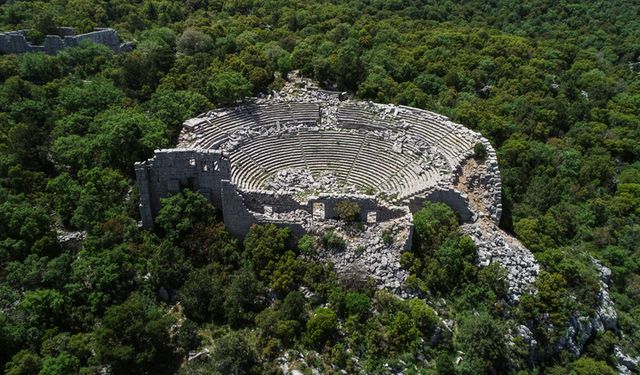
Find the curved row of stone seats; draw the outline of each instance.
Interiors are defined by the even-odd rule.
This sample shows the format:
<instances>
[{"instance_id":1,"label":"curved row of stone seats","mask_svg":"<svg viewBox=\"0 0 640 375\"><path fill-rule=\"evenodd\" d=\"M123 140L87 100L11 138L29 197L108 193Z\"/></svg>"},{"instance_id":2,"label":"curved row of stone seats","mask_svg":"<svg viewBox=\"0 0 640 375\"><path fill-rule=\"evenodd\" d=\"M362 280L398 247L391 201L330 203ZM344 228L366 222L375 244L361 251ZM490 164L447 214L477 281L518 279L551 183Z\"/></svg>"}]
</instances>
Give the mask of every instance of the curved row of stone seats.
<instances>
[{"instance_id":1,"label":"curved row of stone seats","mask_svg":"<svg viewBox=\"0 0 640 375\"><path fill-rule=\"evenodd\" d=\"M374 177L375 184L368 186L378 187L382 184L390 180L408 165L415 164L418 162L419 158L414 155L408 154L399 154L391 151L391 145L389 142L372 137L368 137L365 142L361 150L359 157L352 170L350 178L353 181L366 179L369 180ZM417 174L412 177L417 180Z\"/></svg>"},{"instance_id":2,"label":"curved row of stone seats","mask_svg":"<svg viewBox=\"0 0 640 375\"><path fill-rule=\"evenodd\" d=\"M309 124L317 124L319 120L320 112L320 107L318 103L294 102L290 102L289 104L294 121L298 123Z\"/></svg>"},{"instance_id":3,"label":"curved row of stone seats","mask_svg":"<svg viewBox=\"0 0 640 375\"><path fill-rule=\"evenodd\" d=\"M357 159L358 153L363 143L363 136L360 134L352 134L344 131L328 130L324 130L316 132L300 132L299 137L303 154L307 162L308 167L311 172L317 173L328 170L333 171L337 178L342 182L346 182L352 163Z\"/></svg>"},{"instance_id":4,"label":"curved row of stone seats","mask_svg":"<svg viewBox=\"0 0 640 375\"><path fill-rule=\"evenodd\" d=\"M258 190L262 187L258 183L263 180L266 174L262 168L245 153L239 150L233 154L233 161L231 164L231 180L243 189Z\"/></svg>"},{"instance_id":5,"label":"curved row of stone seats","mask_svg":"<svg viewBox=\"0 0 640 375\"><path fill-rule=\"evenodd\" d=\"M385 120L376 115L366 108L352 103L344 103L338 106L336 114L337 117L338 127L350 129L373 129L382 130L388 128L393 127L393 123Z\"/></svg>"},{"instance_id":6,"label":"curved row of stone seats","mask_svg":"<svg viewBox=\"0 0 640 375\"><path fill-rule=\"evenodd\" d=\"M223 113L218 116L206 117L206 123L197 131L198 137L196 141L196 146L206 148L212 148L218 145L227 139L231 133L237 130L255 125L255 119L252 115L252 111L246 111L239 109Z\"/></svg>"},{"instance_id":7,"label":"curved row of stone seats","mask_svg":"<svg viewBox=\"0 0 640 375\"><path fill-rule=\"evenodd\" d=\"M401 201L410 197L421 193L437 184L440 177L439 171L432 165L425 170L416 165L411 165L406 168L413 168L412 173L400 173L393 179L382 186L383 190L394 190L398 191L398 196L397 200ZM394 185L400 185L405 187L402 189L394 189ZM414 174L418 175L416 178Z\"/></svg>"},{"instance_id":8,"label":"curved row of stone seats","mask_svg":"<svg viewBox=\"0 0 640 375\"><path fill-rule=\"evenodd\" d=\"M414 111L408 111L402 114L402 117L408 126L407 133L413 136L421 138L432 144L436 143L440 139L448 135L453 130L436 121L429 118L427 114L421 113L417 113Z\"/></svg>"},{"instance_id":9,"label":"curved row of stone seats","mask_svg":"<svg viewBox=\"0 0 640 375\"><path fill-rule=\"evenodd\" d=\"M264 126L270 127L275 126L279 123L282 125L294 122L288 103L275 103L271 104L254 105L253 109L256 119L256 125L261 127Z\"/></svg>"},{"instance_id":10,"label":"curved row of stone seats","mask_svg":"<svg viewBox=\"0 0 640 375\"><path fill-rule=\"evenodd\" d=\"M462 161L465 157L468 151L473 148L474 144L459 134L452 133L438 141L435 146L439 149L449 158L453 160L455 164L457 164Z\"/></svg>"},{"instance_id":11,"label":"curved row of stone seats","mask_svg":"<svg viewBox=\"0 0 640 375\"><path fill-rule=\"evenodd\" d=\"M275 126L279 123L280 125L289 124L307 124L309 125L318 123L320 111L319 111L319 103L290 102L283 102L271 104L258 104L253 106L251 110L254 114L258 126L265 126L270 127Z\"/></svg>"},{"instance_id":12,"label":"curved row of stone seats","mask_svg":"<svg viewBox=\"0 0 640 375\"><path fill-rule=\"evenodd\" d=\"M259 137L252 140L240 148L239 152L232 153L230 162L234 163L238 160L249 158L254 162L248 166L248 170L232 174L232 179L241 186L253 189L264 189L265 184L274 173L283 169L292 168L305 168L305 163L304 159L301 155L299 143L295 137L282 138L274 137Z\"/></svg>"},{"instance_id":13,"label":"curved row of stone seats","mask_svg":"<svg viewBox=\"0 0 640 375\"><path fill-rule=\"evenodd\" d=\"M305 168L314 173L332 171L338 180L346 184L353 184L361 188L369 188L397 191L400 197L406 197L421 191L437 182L438 172L435 167L429 167L425 170L419 165L424 161L423 157L411 152L396 153L391 150L392 144L388 141L367 134L364 138L361 133L335 130L309 131L304 130L293 136L287 137L268 136L255 138L241 146L240 149L231 153L232 171L232 180L242 188L256 190L264 189L270 177L281 169L296 168Z\"/></svg>"}]
</instances>

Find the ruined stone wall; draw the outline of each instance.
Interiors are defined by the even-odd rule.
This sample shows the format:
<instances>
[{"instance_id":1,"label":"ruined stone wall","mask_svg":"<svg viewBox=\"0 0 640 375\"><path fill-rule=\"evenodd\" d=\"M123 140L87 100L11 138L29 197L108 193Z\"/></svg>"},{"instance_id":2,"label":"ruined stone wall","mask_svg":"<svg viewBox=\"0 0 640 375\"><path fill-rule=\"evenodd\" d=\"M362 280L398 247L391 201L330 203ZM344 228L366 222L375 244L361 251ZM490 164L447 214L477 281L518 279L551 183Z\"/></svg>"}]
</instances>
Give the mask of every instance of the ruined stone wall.
<instances>
[{"instance_id":1,"label":"ruined stone wall","mask_svg":"<svg viewBox=\"0 0 640 375\"><path fill-rule=\"evenodd\" d=\"M306 210L306 205L297 201L290 195L276 194L270 191L258 192L253 191L249 192L244 191L242 194L245 206L250 210L259 213L264 213L265 206L269 206L272 208L272 212L279 213L289 212L300 209Z\"/></svg>"},{"instance_id":2,"label":"ruined stone wall","mask_svg":"<svg viewBox=\"0 0 640 375\"><path fill-rule=\"evenodd\" d=\"M257 224L257 221L255 217L244 204L242 196L237 191L235 186L227 179L221 180L221 191L223 218L226 227L229 232L236 237L241 238L245 235L253 224Z\"/></svg>"},{"instance_id":3,"label":"ruined stone wall","mask_svg":"<svg viewBox=\"0 0 640 375\"><path fill-rule=\"evenodd\" d=\"M409 210L413 213L421 209L425 201L445 203L457 213L462 223L463 222L469 222L474 220L474 213L469 208L469 203L465 194L451 188L446 189L439 189L428 193L423 196L412 198L409 202Z\"/></svg>"},{"instance_id":4,"label":"ruined stone wall","mask_svg":"<svg viewBox=\"0 0 640 375\"><path fill-rule=\"evenodd\" d=\"M43 45L32 45L25 37L27 30L22 30L0 33L0 53L5 54L18 54L30 52L44 52L48 54L56 54L65 48L76 46L84 40L90 40L95 43L104 45L110 48L116 52L125 52L131 50L131 43L120 43L119 37L117 31L113 29L107 28L84 34L76 35L72 28L60 28L60 35L49 35L45 36Z\"/></svg>"},{"instance_id":5,"label":"ruined stone wall","mask_svg":"<svg viewBox=\"0 0 640 375\"><path fill-rule=\"evenodd\" d=\"M376 221L385 221L399 218L406 215L406 211L401 208L392 208L381 205L379 201L373 197L364 195L345 195L321 194L316 197L309 197L308 204L306 209L309 213L313 213L313 204L320 203L324 205L324 215L325 219L339 219L339 215L336 208L339 203L345 201L349 201L357 203L360 207L359 221L367 222L368 212L376 212Z\"/></svg>"},{"instance_id":6,"label":"ruined stone wall","mask_svg":"<svg viewBox=\"0 0 640 375\"><path fill-rule=\"evenodd\" d=\"M143 225L149 228L153 226L153 217L161 208L160 200L181 191L186 188L200 192L218 208L222 207L223 203L221 195L221 180L229 178L229 164L228 159L224 158L221 152L216 150L168 149L168 150L157 150L153 158L135 165L138 186L140 193L140 209Z\"/></svg>"}]
</instances>

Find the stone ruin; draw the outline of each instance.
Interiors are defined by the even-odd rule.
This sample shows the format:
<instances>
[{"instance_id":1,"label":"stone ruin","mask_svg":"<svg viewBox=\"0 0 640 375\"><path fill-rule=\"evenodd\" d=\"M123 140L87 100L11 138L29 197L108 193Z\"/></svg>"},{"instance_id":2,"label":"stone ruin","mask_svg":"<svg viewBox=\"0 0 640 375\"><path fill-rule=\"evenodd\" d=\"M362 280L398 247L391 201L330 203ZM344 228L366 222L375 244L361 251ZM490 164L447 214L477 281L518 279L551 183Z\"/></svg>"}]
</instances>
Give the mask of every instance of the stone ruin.
<instances>
[{"instance_id":1,"label":"stone ruin","mask_svg":"<svg viewBox=\"0 0 640 375\"><path fill-rule=\"evenodd\" d=\"M347 245L342 249L325 249L321 256L331 260L339 273L357 273L374 279L379 287L385 287L400 295L406 295L404 284L407 274L399 265L400 254L412 245L412 214L421 208L425 201L445 202L459 214L463 229L478 245L480 265L498 262L506 267L511 301L517 301L521 294L531 289L539 268L531 253L514 238L498 228L501 212L501 180L495 151L488 141L479 134L436 113L404 106L387 105L349 99L344 94L320 89L309 81L298 79L287 84L282 91L262 97L250 99L235 107L216 109L184 122L177 148L157 150L153 158L135 164L140 196L140 210L143 227L151 228L163 198L187 188L201 192L221 212L228 230L235 236L243 237L254 223L269 223L289 227L295 240L308 232L320 235L330 231ZM335 206L345 200L356 202L361 208L358 230L340 219ZM483 143L488 151L485 160L474 160L472 151L477 143Z\"/></svg>"},{"instance_id":2,"label":"stone ruin","mask_svg":"<svg viewBox=\"0 0 640 375\"><path fill-rule=\"evenodd\" d=\"M52 55L56 54L64 48L78 46L83 40L89 40L97 44L101 44L111 48L115 53L127 52L131 50L132 46L131 42L121 43L119 36L116 30L109 28L100 28L88 33L76 35L75 29L71 27L62 27L58 29L57 35L45 35L43 45L33 45L27 40L26 35L29 30L22 30L0 33L0 54L18 54L30 52L43 52Z\"/></svg>"}]
</instances>

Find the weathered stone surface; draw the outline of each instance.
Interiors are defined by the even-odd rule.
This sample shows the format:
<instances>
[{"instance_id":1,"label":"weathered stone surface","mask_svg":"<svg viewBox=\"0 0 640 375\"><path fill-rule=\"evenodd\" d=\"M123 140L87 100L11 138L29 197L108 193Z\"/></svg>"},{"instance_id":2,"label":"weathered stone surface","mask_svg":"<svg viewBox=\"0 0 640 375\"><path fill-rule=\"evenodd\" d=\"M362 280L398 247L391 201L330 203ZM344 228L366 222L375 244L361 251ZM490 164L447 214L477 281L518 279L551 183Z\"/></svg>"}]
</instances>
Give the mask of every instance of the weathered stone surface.
<instances>
[{"instance_id":1,"label":"weathered stone surface","mask_svg":"<svg viewBox=\"0 0 640 375\"><path fill-rule=\"evenodd\" d=\"M57 239L60 244L65 248L73 250L80 250L85 239L87 234L85 231L65 231L59 230L57 233Z\"/></svg>"},{"instance_id":2,"label":"weathered stone surface","mask_svg":"<svg viewBox=\"0 0 640 375\"><path fill-rule=\"evenodd\" d=\"M65 48L76 46L84 40L90 40L95 43L104 45L110 48L116 52L126 52L132 50L132 44L129 42L121 44L116 30L109 28L101 28L89 33L76 35L74 29L69 27L59 28L58 35L46 35L44 41L43 45L32 45L25 37L27 30L12 31L4 33L0 33L0 53L5 54L16 54L30 52L44 52L48 54L56 54Z\"/></svg>"}]
</instances>

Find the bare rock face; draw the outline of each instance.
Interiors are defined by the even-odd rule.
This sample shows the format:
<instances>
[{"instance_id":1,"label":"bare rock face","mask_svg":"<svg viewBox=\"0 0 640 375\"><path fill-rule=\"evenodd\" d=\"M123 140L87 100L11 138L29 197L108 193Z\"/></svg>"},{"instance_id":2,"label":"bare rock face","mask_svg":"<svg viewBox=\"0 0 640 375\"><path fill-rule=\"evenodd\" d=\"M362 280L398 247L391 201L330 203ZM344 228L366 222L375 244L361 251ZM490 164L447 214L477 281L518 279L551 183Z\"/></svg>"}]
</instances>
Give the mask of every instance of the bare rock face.
<instances>
[{"instance_id":1,"label":"bare rock face","mask_svg":"<svg viewBox=\"0 0 640 375\"><path fill-rule=\"evenodd\" d=\"M614 355L618 362L617 369L620 374L625 375L630 375L634 373L638 368L640 361L640 357L632 357L625 354L622 351L617 345L614 349Z\"/></svg>"},{"instance_id":2,"label":"bare rock face","mask_svg":"<svg viewBox=\"0 0 640 375\"><path fill-rule=\"evenodd\" d=\"M517 302L522 294L534 292L533 284L540 270L538 263L534 259L533 254L516 239L501 229L494 223L485 219L481 219L471 224L463 225L462 231L470 236L476 244L478 249L478 257L477 261L479 266L487 266L493 262L497 262L507 270L507 279L509 287L508 292L508 298L510 302Z\"/></svg>"},{"instance_id":3,"label":"bare rock face","mask_svg":"<svg viewBox=\"0 0 640 375\"><path fill-rule=\"evenodd\" d=\"M592 259L600 275L600 290L598 294L598 299L599 303L595 314L587 317L574 314L570 320L570 325L566 335L560 339L556 346L556 350L567 350L577 356L581 354L587 341L595 334L604 332L606 330L617 331L617 314L613 303L609 295L608 289L612 271L596 260Z\"/></svg>"},{"instance_id":4,"label":"bare rock face","mask_svg":"<svg viewBox=\"0 0 640 375\"><path fill-rule=\"evenodd\" d=\"M57 239L60 244L65 248L73 250L80 250L85 239L87 234L85 231L65 231L59 230L57 234Z\"/></svg>"}]
</instances>

